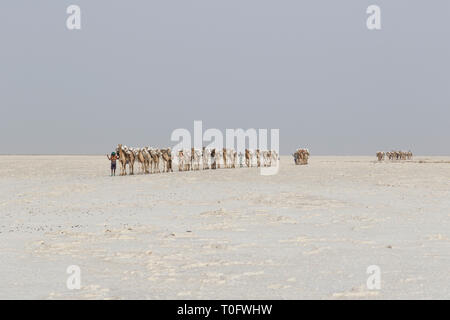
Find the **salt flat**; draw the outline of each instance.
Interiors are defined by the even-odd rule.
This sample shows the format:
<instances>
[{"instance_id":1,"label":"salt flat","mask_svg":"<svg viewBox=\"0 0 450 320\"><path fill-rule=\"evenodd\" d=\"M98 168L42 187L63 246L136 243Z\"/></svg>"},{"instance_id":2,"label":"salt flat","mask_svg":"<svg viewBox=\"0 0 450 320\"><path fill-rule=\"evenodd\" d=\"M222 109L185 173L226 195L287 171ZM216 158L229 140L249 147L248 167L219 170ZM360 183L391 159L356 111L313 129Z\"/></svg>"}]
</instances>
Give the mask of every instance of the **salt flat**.
<instances>
[{"instance_id":1,"label":"salt flat","mask_svg":"<svg viewBox=\"0 0 450 320\"><path fill-rule=\"evenodd\" d=\"M109 163L105 156L0 156L0 298L61 299L244 299L413 299L450 299L450 157L416 157L411 161L377 163L374 157L311 157L308 166L295 166L290 157L282 157L279 174L272 176L261 176L256 168L244 168L115 177L109 177ZM72 264L81 268L81 290L70 290L66 287L67 269ZM381 290L369 290L366 285L369 265L378 265L381 270Z\"/></svg>"}]
</instances>

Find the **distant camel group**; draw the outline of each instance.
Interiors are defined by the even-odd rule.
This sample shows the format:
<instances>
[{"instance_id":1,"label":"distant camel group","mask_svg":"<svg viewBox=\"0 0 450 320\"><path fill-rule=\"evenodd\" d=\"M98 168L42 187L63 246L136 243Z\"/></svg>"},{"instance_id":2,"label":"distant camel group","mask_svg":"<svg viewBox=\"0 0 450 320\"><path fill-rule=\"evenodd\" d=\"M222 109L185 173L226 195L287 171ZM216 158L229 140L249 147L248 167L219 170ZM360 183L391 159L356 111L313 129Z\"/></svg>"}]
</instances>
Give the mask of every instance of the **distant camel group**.
<instances>
[{"instance_id":1,"label":"distant camel group","mask_svg":"<svg viewBox=\"0 0 450 320\"><path fill-rule=\"evenodd\" d=\"M380 151L376 153L376 154L378 161L382 161L386 159L386 158L389 160L411 160L413 156L412 152L410 151L404 152L406 151L394 151L386 152Z\"/></svg>"},{"instance_id":2,"label":"distant camel group","mask_svg":"<svg viewBox=\"0 0 450 320\"><path fill-rule=\"evenodd\" d=\"M116 151L120 165L120 175L127 175L127 165L128 167L128 174L132 175L135 173L134 166L136 162L140 164L140 173L145 174L167 172L173 172L172 164L175 157L178 163L178 170L183 171L215 169L244 167L244 158L246 167L269 167L278 161L278 153L273 150L255 150L245 149L244 153L240 152L239 155L235 150L226 148L218 149L210 149L203 147L201 150L193 148L189 149L184 149L173 152L170 148L160 149L148 147L140 148L131 148L119 144Z\"/></svg>"},{"instance_id":3,"label":"distant camel group","mask_svg":"<svg viewBox=\"0 0 450 320\"><path fill-rule=\"evenodd\" d=\"M310 155L309 151L308 149L304 149L298 148L293 155L294 157L294 161L296 165L304 165L308 164L309 155Z\"/></svg>"}]
</instances>

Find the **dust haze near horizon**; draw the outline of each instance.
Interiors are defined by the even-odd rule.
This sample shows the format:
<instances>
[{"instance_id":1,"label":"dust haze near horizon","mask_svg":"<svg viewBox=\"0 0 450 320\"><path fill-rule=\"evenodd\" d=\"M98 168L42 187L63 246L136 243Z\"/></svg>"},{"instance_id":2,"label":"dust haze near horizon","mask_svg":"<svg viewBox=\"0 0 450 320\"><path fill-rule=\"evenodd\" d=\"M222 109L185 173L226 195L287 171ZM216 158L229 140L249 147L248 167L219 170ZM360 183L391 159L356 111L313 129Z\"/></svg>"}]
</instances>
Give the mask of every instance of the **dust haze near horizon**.
<instances>
[{"instance_id":1,"label":"dust haze near horizon","mask_svg":"<svg viewBox=\"0 0 450 320\"><path fill-rule=\"evenodd\" d=\"M0 36L2 40L0 55L0 126L1 154L100 154L109 152L118 142L133 146L173 146L169 136L175 128L193 129L193 120L203 120L203 128L275 128L280 129L280 152L287 155L296 147L308 147L313 155L373 155L378 150L405 149L421 155L449 155L450 121L450 36L450 3L446 1L367 0L359 1L190 0L158 1L19 1L2 1L0 5ZM82 31L66 30L66 8L71 4L80 5L82 14ZM366 27L366 8L372 4L381 6L382 31L369 31Z\"/></svg>"}]
</instances>

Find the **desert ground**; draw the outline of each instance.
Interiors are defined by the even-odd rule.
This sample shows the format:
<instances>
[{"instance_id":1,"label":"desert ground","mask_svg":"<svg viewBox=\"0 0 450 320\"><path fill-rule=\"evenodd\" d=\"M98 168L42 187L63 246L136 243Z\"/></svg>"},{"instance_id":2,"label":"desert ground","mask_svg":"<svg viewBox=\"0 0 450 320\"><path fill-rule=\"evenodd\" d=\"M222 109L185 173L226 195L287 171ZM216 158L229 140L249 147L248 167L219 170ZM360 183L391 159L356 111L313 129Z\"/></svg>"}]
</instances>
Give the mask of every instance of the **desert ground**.
<instances>
[{"instance_id":1,"label":"desert ground","mask_svg":"<svg viewBox=\"0 0 450 320\"><path fill-rule=\"evenodd\" d=\"M411 161L376 162L374 157L328 157L312 156L308 166L295 166L291 157L283 156L278 175L262 176L256 168L246 168L110 177L107 156L0 156L0 298L51 299L360 299L450 299L450 157L416 157ZM372 265L380 266L381 289L372 291L367 286L367 268ZM67 289L67 268L71 265L79 266L81 273L81 289Z\"/></svg>"}]
</instances>

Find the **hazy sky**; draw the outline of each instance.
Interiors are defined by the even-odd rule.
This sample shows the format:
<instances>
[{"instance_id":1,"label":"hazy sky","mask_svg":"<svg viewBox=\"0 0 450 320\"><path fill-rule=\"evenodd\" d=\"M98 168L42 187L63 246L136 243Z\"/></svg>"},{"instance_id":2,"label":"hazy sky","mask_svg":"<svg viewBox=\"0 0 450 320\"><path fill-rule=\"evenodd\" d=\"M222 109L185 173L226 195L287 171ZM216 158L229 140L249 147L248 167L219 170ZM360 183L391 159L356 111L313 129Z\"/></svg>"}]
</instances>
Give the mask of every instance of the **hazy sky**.
<instances>
[{"instance_id":1,"label":"hazy sky","mask_svg":"<svg viewBox=\"0 0 450 320\"><path fill-rule=\"evenodd\" d=\"M281 153L288 154L296 147L307 146L313 154L374 154L377 150L410 149L417 154L450 155L450 0L339 0L157 0L128 1L122 0L73 0L69 1L1 0L0 8L0 153L61 153L102 154L110 151L118 143L136 146L173 146L169 136L175 128L193 129L193 120L202 120L204 128L279 128ZM69 31L66 27L66 9L71 3L81 6L82 31ZM381 6L382 31L369 31L366 26L366 9L371 3Z\"/></svg>"}]
</instances>

